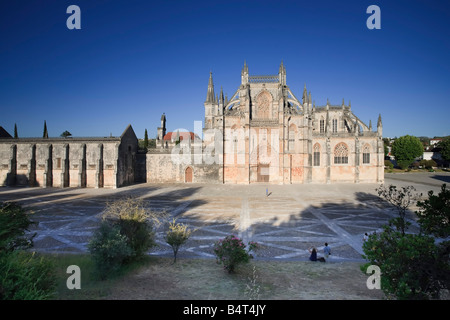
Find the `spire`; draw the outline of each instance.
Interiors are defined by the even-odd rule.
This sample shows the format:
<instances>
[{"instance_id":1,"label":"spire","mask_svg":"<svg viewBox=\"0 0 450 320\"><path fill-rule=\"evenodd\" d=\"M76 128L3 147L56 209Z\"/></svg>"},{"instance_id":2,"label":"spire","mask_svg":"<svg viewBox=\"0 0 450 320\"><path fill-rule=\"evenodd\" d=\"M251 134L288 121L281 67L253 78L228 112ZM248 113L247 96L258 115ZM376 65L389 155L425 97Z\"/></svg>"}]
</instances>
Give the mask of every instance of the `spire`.
<instances>
[{"instance_id":1,"label":"spire","mask_svg":"<svg viewBox=\"0 0 450 320\"><path fill-rule=\"evenodd\" d=\"M372 131L372 123L370 119L369 122L369 131Z\"/></svg>"},{"instance_id":2,"label":"spire","mask_svg":"<svg viewBox=\"0 0 450 320\"><path fill-rule=\"evenodd\" d=\"M224 100L223 87L221 87L219 98L219 104L223 104L224 102Z\"/></svg>"},{"instance_id":3,"label":"spire","mask_svg":"<svg viewBox=\"0 0 450 320\"><path fill-rule=\"evenodd\" d=\"M303 104L305 104L307 100L307 92L306 85L305 83L304 87L302 99Z\"/></svg>"},{"instance_id":4,"label":"spire","mask_svg":"<svg viewBox=\"0 0 450 320\"><path fill-rule=\"evenodd\" d=\"M207 95L205 103L214 103L215 98L214 89L213 81L212 76L212 72L210 72L209 82L208 84Z\"/></svg>"},{"instance_id":5,"label":"spire","mask_svg":"<svg viewBox=\"0 0 450 320\"><path fill-rule=\"evenodd\" d=\"M377 125L377 135L380 137L382 137L382 125L381 114L379 114Z\"/></svg>"},{"instance_id":6,"label":"spire","mask_svg":"<svg viewBox=\"0 0 450 320\"><path fill-rule=\"evenodd\" d=\"M285 66L284 68L283 60L281 60L281 63L279 69L279 73L286 73Z\"/></svg>"}]
</instances>

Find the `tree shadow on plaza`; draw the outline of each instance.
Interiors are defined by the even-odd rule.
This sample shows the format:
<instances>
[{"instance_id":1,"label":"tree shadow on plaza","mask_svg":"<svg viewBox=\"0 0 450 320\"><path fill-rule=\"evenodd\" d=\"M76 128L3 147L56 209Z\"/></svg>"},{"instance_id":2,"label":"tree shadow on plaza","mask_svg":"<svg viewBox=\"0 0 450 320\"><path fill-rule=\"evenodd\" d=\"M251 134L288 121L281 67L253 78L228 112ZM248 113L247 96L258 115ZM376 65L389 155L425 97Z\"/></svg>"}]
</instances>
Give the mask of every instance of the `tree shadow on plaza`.
<instances>
[{"instance_id":1,"label":"tree shadow on plaza","mask_svg":"<svg viewBox=\"0 0 450 320\"><path fill-rule=\"evenodd\" d=\"M295 260L307 260L309 256L308 248L316 247L321 253L325 242L329 244L335 257L342 259L362 259L362 240L365 233L380 232L389 221L396 213L389 203L376 195L364 192L356 192L354 201L349 200L324 202L319 204L312 204L294 213L288 214L282 212L279 216L275 214L267 219L262 219L253 222L246 231L249 235L249 241L264 242L261 252L257 253L257 257ZM411 226L409 232L418 232L417 227Z\"/></svg>"},{"instance_id":2,"label":"tree shadow on plaza","mask_svg":"<svg viewBox=\"0 0 450 320\"><path fill-rule=\"evenodd\" d=\"M430 178L438 180L443 181L448 184L450 183L450 175L435 175Z\"/></svg>"}]
</instances>

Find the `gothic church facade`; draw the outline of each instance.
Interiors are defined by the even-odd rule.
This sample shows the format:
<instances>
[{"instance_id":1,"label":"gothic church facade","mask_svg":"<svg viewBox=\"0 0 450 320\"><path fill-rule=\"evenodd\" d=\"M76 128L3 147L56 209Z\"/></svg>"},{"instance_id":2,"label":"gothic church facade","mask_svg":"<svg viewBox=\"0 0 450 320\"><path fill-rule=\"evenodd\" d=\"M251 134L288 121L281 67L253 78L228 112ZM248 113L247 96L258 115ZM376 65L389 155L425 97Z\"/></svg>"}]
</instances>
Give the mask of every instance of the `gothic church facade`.
<instances>
[{"instance_id":1,"label":"gothic church facade","mask_svg":"<svg viewBox=\"0 0 450 320\"><path fill-rule=\"evenodd\" d=\"M222 89L219 95L215 94L212 74L210 74L206 98L204 104L205 112L204 125L201 139L186 139L181 143L168 148L163 142L166 128L166 116L161 117L161 126L158 130L157 149L147 154L147 182L202 182L239 184L262 183L284 184L305 183L378 183L384 182L384 154L381 116L379 116L376 129L372 129L371 123L366 124L354 114L350 104L332 105L327 101L326 105L316 106L305 86L301 100L297 98L286 83L286 69L282 62L277 75L250 76L248 67L245 63L241 73L241 84L231 98L224 97ZM189 161L177 161L176 156L181 154Z\"/></svg>"}]
</instances>

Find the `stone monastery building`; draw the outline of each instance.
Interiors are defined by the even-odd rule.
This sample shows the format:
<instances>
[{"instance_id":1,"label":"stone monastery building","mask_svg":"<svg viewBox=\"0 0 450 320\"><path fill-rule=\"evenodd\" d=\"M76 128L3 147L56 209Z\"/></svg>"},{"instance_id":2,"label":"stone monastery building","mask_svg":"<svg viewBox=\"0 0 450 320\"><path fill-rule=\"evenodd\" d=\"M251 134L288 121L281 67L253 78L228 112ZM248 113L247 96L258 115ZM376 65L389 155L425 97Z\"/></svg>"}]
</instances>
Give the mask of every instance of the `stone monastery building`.
<instances>
[{"instance_id":1,"label":"stone monastery building","mask_svg":"<svg viewBox=\"0 0 450 320\"><path fill-rule=\"evenodd\" d=\"M250 75L246 63L242 69L240 85L229 100L221 90L219 96L215 94L212 74L210 74L206 97L204 122L191 133L174 132L166 133L166 116L162 115L155 148L145 153L138 153L138 141L130 124L119 138L25 138L15 139L8 135L0 136L0 185L17 185L65 187L106 187L115 188L138 182L160 183L167 182L187 183L191 182L239 184L261 183L280 184L307 183L380 183L384 181L384 154L381 115L378 119L376 131L364 123L353 113L350 104L331 105L328 100L325 106L316 106L305 86L300 101L286 84L286 70L282 62L277 75Z\"/></svg>"},{"instance_id":2,"label":"stone monastery building","mask_svg":"<svg viewBox=\"0 0 450 320\"><path fill-rule=\"evenodd\" d=\"M169 149L164 142L166 119L163 115L158 133L157 143L158 149L147 156L147 182L207 182L245 184L262 182L280 184L303 183L329 183L340 182L361 183L379 183L384 181L384 154L381 115L378 120L376 131L373 132L371 122L368 127L352 112L350 104L332 105L327 101L326 106L315 106L305 86L301 102L286 84L286 70L282 62L277 75L250 76L248 67L245 63L241 73L241 84L229 100L225 98L221 89L219 96L215 95L212 73L210 74L206 97L204 104L205 112L203 139L186 139Z\"/></svg>"}]
</instances>

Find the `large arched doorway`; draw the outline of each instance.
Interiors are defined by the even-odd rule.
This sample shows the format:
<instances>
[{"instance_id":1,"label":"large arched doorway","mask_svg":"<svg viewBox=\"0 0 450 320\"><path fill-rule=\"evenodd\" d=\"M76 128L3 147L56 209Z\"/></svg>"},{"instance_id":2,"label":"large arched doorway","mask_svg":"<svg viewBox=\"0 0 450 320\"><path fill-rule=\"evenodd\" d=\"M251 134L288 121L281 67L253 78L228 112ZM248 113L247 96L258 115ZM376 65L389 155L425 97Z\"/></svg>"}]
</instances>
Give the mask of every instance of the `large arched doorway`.
<instances>
[{"instance_id":1,"label":"large arched doorway","mask_svg":"<svg viewBox=\"0 0 450 320\"><path fill-rule=\"evenodd\" d=\"M193 169L191 167L187 167L185 170L185 182L188 183L192 183L193 179Z\"/></svg>"}]
</instances>

